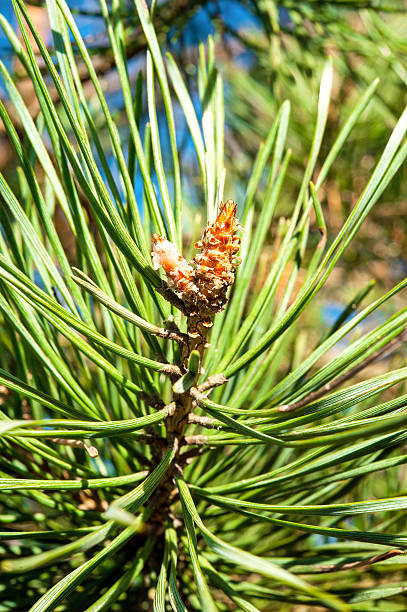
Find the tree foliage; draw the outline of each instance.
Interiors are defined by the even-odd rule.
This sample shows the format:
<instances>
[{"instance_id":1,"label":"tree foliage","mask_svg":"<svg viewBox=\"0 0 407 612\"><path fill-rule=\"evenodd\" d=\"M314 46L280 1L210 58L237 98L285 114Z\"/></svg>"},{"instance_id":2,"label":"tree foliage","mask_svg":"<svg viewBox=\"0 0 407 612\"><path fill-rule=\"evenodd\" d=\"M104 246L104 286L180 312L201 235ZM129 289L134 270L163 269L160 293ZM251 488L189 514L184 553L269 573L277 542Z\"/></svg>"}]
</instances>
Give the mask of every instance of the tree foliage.
<instances>
[{"instance_id":1,"label":"tree foliage","mask_svg":"<svg viewBox=\"0 0 407 612\"><path fill-rule=\"evenodd\" d=\"M199 101L190 93L178 64L171 55L163 56L149 9L142 0L134 3L147 46L146 67L133 88L129 78L121 3L99 1L119 78L128 130L120 130L86 46L65 0L46 0L54 43L53 56L43 43L22 0L13 0L24 43L0 15L0 22L33 86L41 110L34 121L6 67L0 62L0 72L20 123L18 132L3 103L0 115L18 160L17 181L13 186L0 174L0 296L1 470L2 610L119 610L123 609L186 610L290 610L295 604L338 610L388 609L405 610L403 552L407 543L404 522L407 498L403 493L406 437L407 371L400 349L406 338L407 307L396 307L407 280L371 299L372 282L360 289L330 327L315 326L311 334L303 323L343 254L406 160L407 109L393 123L385 145L355 203L339 229L331 232L319 195L369 105L381 87L376 77L347 111L331 146L323 147L335 71L327 59L321 71L309 150L295 199L279 219L292 153L287 144L297 110L286 101L275 111L267 134L257 153L237 214L243 228L239 264L225 309L204 318L189 306L182 289L151 262L152 234L164 236L189 260L208 222L213 224L222 198L235 197L225 167L224 89L212 39L198 50L196 85ZM179 124L189 126L196 172L196 193L191 190L179 156ZM54 222L59 209L74 248L67 252ZM77 55L92 81L93 95L88 97L77 69ZM50 88L58 93L59 105L49 95ZM379 358L394 355L381 369ZM163 116L158 117L157 100L162 100ZM211 257L196 260L210 268Z\"/></svg>"}]
</instances>

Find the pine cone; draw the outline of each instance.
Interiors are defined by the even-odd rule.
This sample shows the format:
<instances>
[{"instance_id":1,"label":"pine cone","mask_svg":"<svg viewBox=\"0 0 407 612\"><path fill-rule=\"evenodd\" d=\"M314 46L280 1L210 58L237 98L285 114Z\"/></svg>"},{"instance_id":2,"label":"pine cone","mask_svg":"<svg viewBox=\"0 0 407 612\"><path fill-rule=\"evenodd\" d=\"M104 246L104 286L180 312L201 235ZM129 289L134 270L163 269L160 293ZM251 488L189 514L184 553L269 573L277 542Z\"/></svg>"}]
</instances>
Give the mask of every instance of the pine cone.
<instances>
[{"instance_id":1,"label":"pine cone","mask_svg":"<svg viewBox=\"0 0 407 612\"><path fill-rule=\"evenodd\" d=\"M200 313L205 312L209 314L222 310L227 300L226 296L227 288L233 284L236 268L240 261L236 256L240 247L240 239L235 233L240 227L236 217L236 205L231 199L221 205L217 219L213 223L209 223L204 233L202 240L196 243L195 247L201 249L201 253L197 254L193 260L195 266L194 275L196 284L198 288L197 300Z\"/></svg>"},{"instance_id":2,"label":"pine cone","mask_svg":"<svg viewBox=\"0 0 407 612\"><path fill-rule=\"evenodd\" d=\"M154 244L152 256L154 268L162 266L167 276L169 283L182 298L189 313L211 320L214 314L222 310L227 300L226 294L228 287L233 285L236 267L241 261L236 257L240 246L240 239L235 233L240 227L236 217L236 205L231 199L220 205L219 213L215 221L208 223L201 240L194 245L201 250L194 258L190 264L179 254L175 245L157 234L153 235Z\"/></svg>"}]
</instances>

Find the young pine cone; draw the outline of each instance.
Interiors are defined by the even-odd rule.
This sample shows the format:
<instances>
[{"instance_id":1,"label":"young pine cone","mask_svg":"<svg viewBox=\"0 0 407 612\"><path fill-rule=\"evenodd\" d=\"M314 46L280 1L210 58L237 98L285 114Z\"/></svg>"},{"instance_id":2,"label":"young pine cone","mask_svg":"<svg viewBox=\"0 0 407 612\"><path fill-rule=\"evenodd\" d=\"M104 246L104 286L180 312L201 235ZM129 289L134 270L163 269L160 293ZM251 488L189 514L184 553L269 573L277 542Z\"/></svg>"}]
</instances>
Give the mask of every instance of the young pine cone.
<instances>
[{"instance_id":1,"label":"young pine cone","mask_svg":"<svg viewBox=\"0 0 407 612\"><path fill-rule=\"evenodd\" d=\"M240 227L236 217L236 205L231 199L220 205L219 213L214 223L208 223L201 240L194 245L202 251L194 257L190 265L179 253L171 242L156 234L152 235L154 243L152 256L154 268L162 266L167 276L169 283L183 300L189 313L211 318L217 312L223 309L227 299L226 295L228 287L233 284L235 271L240 261L236 256L239 250L240 239L235 233Z\"/></svg>"}]
</instances>

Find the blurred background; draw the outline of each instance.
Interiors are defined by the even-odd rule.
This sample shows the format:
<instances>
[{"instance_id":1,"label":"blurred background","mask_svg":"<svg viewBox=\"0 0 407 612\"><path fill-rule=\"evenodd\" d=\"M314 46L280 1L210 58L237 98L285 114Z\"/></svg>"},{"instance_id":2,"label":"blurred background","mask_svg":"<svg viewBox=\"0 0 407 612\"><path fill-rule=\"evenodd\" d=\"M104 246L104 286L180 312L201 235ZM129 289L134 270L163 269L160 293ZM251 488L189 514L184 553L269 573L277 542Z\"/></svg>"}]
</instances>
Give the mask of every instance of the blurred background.
<instances>
[{"instance_id":1,"label":"blurred background","mask_svg":"<svg viewBox=\"0 0 407 612\"><path fill-rule=\"evenodd\" d=\"M154 21L160 43L175 56L199 113L196 74L200 43L206 45L209 34L214 38L217 63L224 79L225 111L225 155L226 175L225 198L240 199L244 194L256 155L283 101L291 101L289 144L293 152L287 183L282 193L275 224L271 229L270 246L264 250L264 263L253 282L260 286L276 251L278 217L288 213L293 206L309 153L316 115L318 90L323 65L328 55L334 59L335 79L326 135L321 156L322 161L357 100L376 77L381 78L377 93L358 123L319 194L328 226L328 241L335 235L362 191L385 146L391 131L407 102L407 16L405 0L302 1L296 0L223 0L200 2L193 0L166 0L153 3ZM331 325L347 303L373 279L377 282L369 298L399 282L407 273L407 169L401 168L333 273L326 288L320 294L303 325L317 335ZM97 0L67 0L89 48L125 141L127 127L117 73ZM201 215L204 209L197 161L186 124L180 111L176 116L184 194L194 214ZM120 11L124 18L129 72L133 86L144 69L146 44L131 0L121 0ZM31 83L14 57L4 35L0 32L1 61L12 67L20 91L34 119L38 119L38 108ZM18 180L13 152L0 125L0 169L12 184ZM43 1L27 1L31 15L52 51L52 40ZM75 257L67 227L59 210L55 221L72 263ZM17 29L11 0L0 0L0 10ZM90 100L95 94L85 70L80 66L80 73ZM0 82L1 96L18 128L18 118L7 103L7 96ZM141 178L136 172L135 191L142 194ZM260 205L266 187L264 183L255 195ZM104 128L102 117L94 117L102 136ZM143 130L147 121L143 110L139 119ZM59 98L50 83L51 93L56 105ZM191 221L185 218L186 242ZM167 137L162 114L162 142ZM400 353L391 359L404 360L406 354ZM388 309L401 308L396 299ZM315 228L313 241L320 239ZM102 142L109 147L107 136Z\"/></svg>"}]
</instances>

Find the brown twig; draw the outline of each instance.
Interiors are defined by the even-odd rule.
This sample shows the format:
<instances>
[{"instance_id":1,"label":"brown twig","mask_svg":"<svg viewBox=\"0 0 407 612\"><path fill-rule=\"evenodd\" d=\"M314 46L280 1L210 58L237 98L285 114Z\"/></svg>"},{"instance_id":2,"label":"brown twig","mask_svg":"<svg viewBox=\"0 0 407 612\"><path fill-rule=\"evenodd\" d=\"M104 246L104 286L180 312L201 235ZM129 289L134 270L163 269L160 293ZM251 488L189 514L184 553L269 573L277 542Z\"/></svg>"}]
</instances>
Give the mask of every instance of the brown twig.
<instances>
[{"instance_id":1,"label":"brown twig","mask_svg":"<svg viewBox=\"0 0 407 612\"><path fill-rule=\"evenodd\" d=\"M165 404L161 397L160 397L158 393L153 394L149 394L143 391L140 393L140 397L145 404L157 410L164 408Z\"/></svg>"},{"instance_id":2,"label":"brown twig","mask_svg":"<svg viewBox=\"0 0 407 612\"><path fill-rule=\"evenodd\" d=\"M289 405L280 405L277 411L286 413L295 411L310 403L315 401L326 394L339 386L344 382L354 376L373 362L380 358L388 355L401 345L407 337L407 328L387 344L373 353L359 364L355 366L335 379L327 383L322 387L308 394L296 402Z\"/></svg>"},{"instance_id":3,"label":"brown twig","mask_svg":"<svg viewBox=\"0 0 407 612\"><path fill-rule=\"evenodd\" d=\"M189 413L187 418L188 424L193 424L212 429L218 429L218 430L222 429L222 425L219 425L216 420L210 417L205 417L197 415L193 413Z\"/></svg>"},{"instance_id":4,"label":"brown twig","mask_svg":"<svg viewBox=\"0 0 407 612\"><path fill-rule=\"evenodd\" d=\"M222 385L229 380L222 374L215 374L210 376L202 383L196 387L201 394L214 388Z\"/></svg>"},{"instance_id":5,"label":"brown twig","mask_svg":"<svg viewBox=\"0 0 407 612\"><path fill-rule=\"evenodd\" d=\"M192 435L190 436L186 436L184 437L184 441L186 445L205 445L209 442L207 436L203 435Z\"/></svg>"},{"instance_id":6,"label":"brown twig","mask_svg":"<svg viewBox=\"0 0 407 612\"><path fill-rule=\"evenodd\" d=\"M327 573L331 572L344 571L357 568L364 567L380 562L401 554L404 554L404 551L399 549L392 549L392 550L373 556L363 560L345 563L337 565L322 565L318 566L318 573Z\"/></svg>"},{"instance_id":7,"label":"brown twig","mask_svg":"<svg viewBox=\"0 0 407 612\"><path fill-rule=\"evenodd\" d=\"M74 439L52 438L48 439L53 443L84 449L89 455L90 457L94 458L99 455L97 448L93 446L86 445L83 441Z\"/></svg>"},{"instance_id":8,"label":"brown twig","mask_svg":"<svg viewBox=\"0 0 407 612\"><path fill-rule=\"evenodd\" d=\"M177 378L182 377L183 373L180 368L180 367L174 364L163 364L161 371L166 374L167 374L171 377L173 376Z\"/></svg>"},{"instance_id":9,"label":"brown twig","mask_svg":"<svg viewBox=\"0 0 407 612\"><path fill-rule=\"evenodd\" d=\"M175 331L168 329L163 328L159 328L159 331L154 335L156 335L165 339L169 339L175 341L179 344L186 344L188 341L188 335L179 331Z\"/></svg>"},{"instance_id":10,"label":"brown twig","mask_svg":"<svg viewBox=\"0 0 407 612\"><path fill-rule=\"evenodd\" d=\"M174 320L174 316L170 315L164 322L166 328L160 328L160 334L156 334L164 338L172 339L180 344L184 345L188 343L188 335L180 331L179 327L177 325Z\"/></svg>"},{"instance_id":11,"label":"brown twig","mask_svg":"<svg viewBox=\"0 0 407 612\"><path fill-rule=\"evenodd\" d=\"M189 395L193 398L195 402L199 405L199 402L203 399L204 395L203 394L199 389L195 387L191 387L189 390Z\"/></svg>"}]
</instances>

